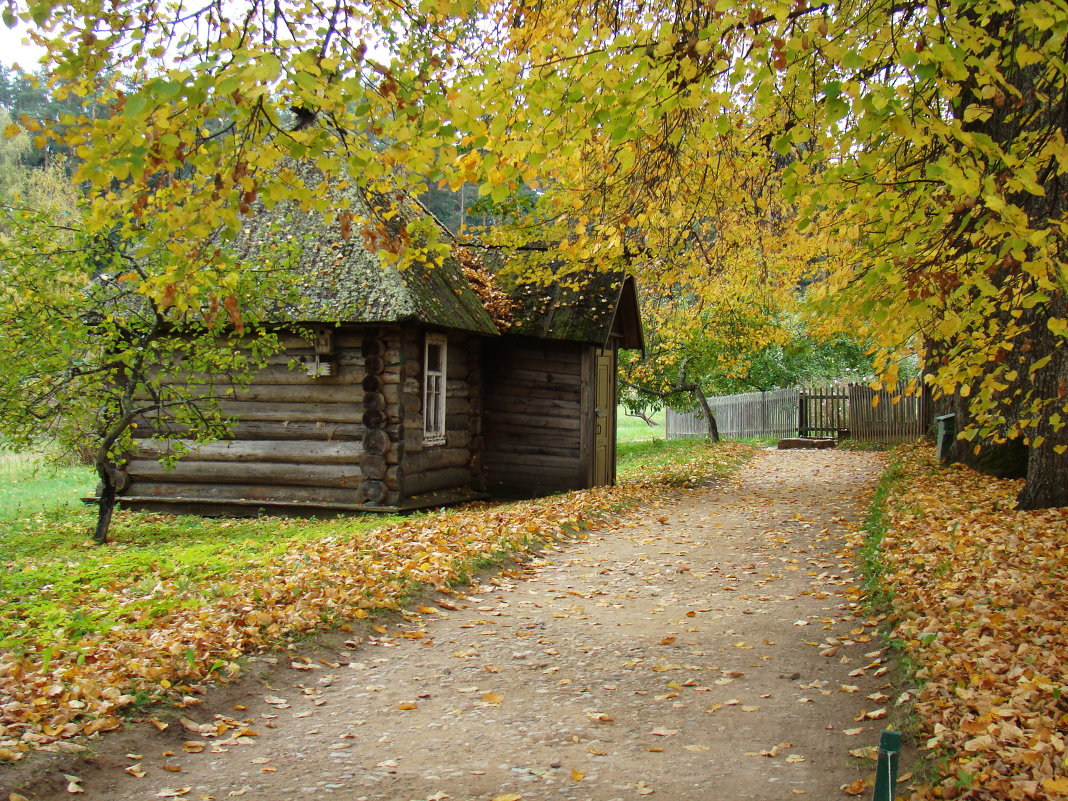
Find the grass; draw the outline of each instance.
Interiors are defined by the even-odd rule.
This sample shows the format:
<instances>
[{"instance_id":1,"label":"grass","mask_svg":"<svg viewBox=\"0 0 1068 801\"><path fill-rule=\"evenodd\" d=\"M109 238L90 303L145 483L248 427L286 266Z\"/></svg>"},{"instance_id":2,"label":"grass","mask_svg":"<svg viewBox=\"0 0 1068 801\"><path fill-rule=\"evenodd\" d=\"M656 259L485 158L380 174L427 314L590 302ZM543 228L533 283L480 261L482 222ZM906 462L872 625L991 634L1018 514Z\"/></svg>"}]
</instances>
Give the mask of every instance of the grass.
<instances>
[{"instance_id":1,"label":"grass","mask_svg":"<svg viewBox=\"0 0 1068 801\"><path fill-rule=\"evenodd\" d=\"M624 406L620 405L617 408L617 442L624 443L665 438L665 414L661 409L650 416L658 424L654 426L648 425L645 421L637 417L629 416Z\"/></svg>"},{"instance_id":2,"label":"grass","mask_svg":"<svg viewBox=\"0 0 1068 801\"><path fill-rule=\"evenodd\" d=\"M93 489L95 479L92 470L87 467L57 464L53 455L47 452L33 453L17 453L4 449L0 442L0 526L6 526L9 522L30 514L53 510L59 507L74 507L80 503L79 498Z\"/></svg>"},{"instance_id":3,"label":"grass","mask_svg":"<svg viewBox=\"0 0 1068 801\"><path fill-rule=\"evenodd\" d=\"M25 458L7 461L7 479L0 490L4 501L0 515L0 647L17 651L46 647L52 641L68 641L103 632L120 618L129 619L129 603L116 601L114 589L143 588L143 600L137 602L145 625L178 609L195 609L235 590L228 577L237 568L254 570L281 555L300 551L302 544L335 536L352 537L399 521L399 517L372 515L333 520L277 518L221 519L118 511L111 527L112 544L102 548L90 541L96 508L82 504L78 498L92 489L92 475L84 468L44 469L39 462ZM623 482L688 485L733 468L742 457L695 440L621 442L618 473ZM181 592L173 596L153 591L162 582L174 582Z\"/></svg>"}]
</instances>

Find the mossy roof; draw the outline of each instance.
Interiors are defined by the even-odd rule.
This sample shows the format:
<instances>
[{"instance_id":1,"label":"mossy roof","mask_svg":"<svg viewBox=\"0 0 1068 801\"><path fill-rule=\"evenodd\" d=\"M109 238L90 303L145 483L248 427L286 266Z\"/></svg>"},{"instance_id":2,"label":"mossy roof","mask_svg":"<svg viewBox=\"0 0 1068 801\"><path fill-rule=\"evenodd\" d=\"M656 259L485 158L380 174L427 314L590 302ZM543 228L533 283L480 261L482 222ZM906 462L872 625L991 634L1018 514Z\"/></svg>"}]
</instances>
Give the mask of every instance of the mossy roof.
<instances>
[{"instance_id":1,"label":"mossy roof","mask_svg":"<svg viewBox=\"0 0 1068 801\"><path fill-rule=\"evenodd\" d=\"M390 200L388 221L371 209L360 193L354 190L345 194L353 220L349 227L323 213L282 205L253 218L237 245L241 260L264 266L276 266L293 271L292 300L269 310L266 316L278 322L396 323L409 321L485 334L498 334L497 328L454 257L448 255L439 265L430 255L403 265L388 252L390 238L400 237L407 223L427 213L418 205L406 200ZM373 251L366 232L374 228L380 250Z\"/></svg>"},{"instance_id":2,"label":"mossy roof","mask_svg":"<svg viewBox=\"0 0 1068 801\"><path fill-rule=\"evenodd\" d=\"M451 242L451 236L422 205L402 196L367 196L352 186L331 192L331 209L348 208L352 223L343 226L338 215L281 204L252 218L236 247L240 260L263 266L275 266L293 272L292 300L265 311L268 319L283 323L396 323L409 322L488 335L501 333L456 257L409 259L404 266L388 252L394 243L408 238L407 229L438 224L443 242ZM623 347L643 348L641 326L633 280L621 272L582 271L563 276L550 284L520 284L505 288L514 303L508 334L605 345L615 333ZM316 176L306 176L310 186L317 183Z\"/></svg>"},{"instance_id":3,"label":"mossy roof","mask_svg":"<svg viewBox=\"0 0 1068 801\"><path fill-rule=\"evenodd\" d=\"M508 333L545 339L583 342L606 346L613 334L619 335L622 348L644 348L634 281L623 272L604 272L582 271L562 277L550 285L536 284L517 285L510 292L514 304L513 321Z\"/></svg>"}]
</instances>

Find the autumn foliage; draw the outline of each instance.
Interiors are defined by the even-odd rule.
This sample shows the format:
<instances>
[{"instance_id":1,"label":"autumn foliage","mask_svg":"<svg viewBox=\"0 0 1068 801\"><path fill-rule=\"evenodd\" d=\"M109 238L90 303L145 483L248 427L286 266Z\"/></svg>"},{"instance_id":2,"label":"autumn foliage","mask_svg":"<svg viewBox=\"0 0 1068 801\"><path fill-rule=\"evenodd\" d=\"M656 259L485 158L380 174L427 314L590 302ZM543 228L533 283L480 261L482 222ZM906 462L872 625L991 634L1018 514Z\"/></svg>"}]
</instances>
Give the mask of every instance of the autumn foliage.
<instances>
[{"instance_id":1,"label":"autumn foliage","mask_svg":"<svg viewBox=\"0 0 1068 801\"><path fill-rule=\"evenodd\" d=\"M901 463L903 478L896 486L888 505L888 531L881 545L897 619L892 635L901 641L908 658L919 664L916 677L922 685L915 709L922 722L921 742L938 761L939 778L915 793L914 800L965 799L979 801L1068 798L1068 623L1068 508L1016 512L1014 502L1020 483L990 478L960 467L942 469L932 462L927 449L906 450Z\"/></svg>"}]
</instances>

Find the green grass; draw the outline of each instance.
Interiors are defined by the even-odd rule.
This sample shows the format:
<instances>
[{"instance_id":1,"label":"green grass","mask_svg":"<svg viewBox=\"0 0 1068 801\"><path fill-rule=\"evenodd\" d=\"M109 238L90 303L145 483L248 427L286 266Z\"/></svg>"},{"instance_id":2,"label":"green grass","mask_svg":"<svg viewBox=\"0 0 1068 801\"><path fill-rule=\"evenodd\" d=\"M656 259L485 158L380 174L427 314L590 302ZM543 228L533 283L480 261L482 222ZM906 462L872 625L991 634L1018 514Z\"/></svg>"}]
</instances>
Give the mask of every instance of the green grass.
<instances>
[{"instance_id":1,"label":"green grass","mask_svg":"<svg viewBox=\"0 0 1068 801\"><path fill-rule=\"evenodd\" d=\"M730 473L742 462L750 457L754 449L751 444L734 442L712 443L705 439L689 439L669 440L656 439L647 441L618 443L617 475L619 482L654 482L680 486L693 486Z\"/></svg>"},{"instance_id":2,"label":"green grass","mask_svg":"<svg viewBox=\"0 0 1068 801\"><path fill-rule=\"evenodd\" d=\"M91 539L96 509L78 500L93 487L92 473L84 468L62 468L51 472L25 458L17 463L9 458L0 514L0 647L17 651L48 646L51 642L70 642L102 632L121 618L129 622L131 609L114 601L117 589L144 591L135 611L146 624L178 609L196 609L234 591L229 575L237 568L254 570L280 554L300 552L302 542L328 537L350 537L397 521L397 517L372 515L330 520L276 518L220 519L117 511L112 525L110 545L98 546ZM659 481L679 485L695 484L733 468L743 458L735 448L718 449L702 440L658 440L620 443L620 481ZM173 583L180 591L164 594L153 590L162 582Z\"/></svg>"},{"instance_id":3,"label":"green grass","mask_svg":"<svg viewBox=\"0 0 1068 801\"><path fill-rule=\"evenodd\" d=\"M630 442L643 441L655 439L665 439L665 415L662 410L654 413L651 417L658 425L650 426L644 421L638 417L628 416L625 408L621 404L617 409L617 441L621 444Z\"/></svg>"},{"instance_id":4,"label":"green grass","mask_svg":"<svg viewBox=\"0 0 1068 801\"><path fill-rule=\"evenodd\" d=\"M74 507L80 504L80 498L92 490L95 484L95 477L91 469L86 467L56 464L54 455L45 452L33 453L15 453L5 449L0 442L0 528L6 527L11 521L39 512L50 512L62 507Z\"/></svg>"}]
</instances>

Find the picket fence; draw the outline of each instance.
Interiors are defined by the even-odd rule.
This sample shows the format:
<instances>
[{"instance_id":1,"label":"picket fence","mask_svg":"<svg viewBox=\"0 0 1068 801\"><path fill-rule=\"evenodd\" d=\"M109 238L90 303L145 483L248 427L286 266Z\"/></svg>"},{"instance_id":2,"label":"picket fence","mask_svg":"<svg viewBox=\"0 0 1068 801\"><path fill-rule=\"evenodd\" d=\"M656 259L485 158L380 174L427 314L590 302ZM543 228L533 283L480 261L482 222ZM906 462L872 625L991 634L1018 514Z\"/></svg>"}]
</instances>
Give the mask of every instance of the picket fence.
<instances>
[{"instance_id":1,"label":"picket fence","mask_svg":"<svg viewBox=\"0 0 1068 801\"><path fill-rule=\"evenodd\" d=\"M707 398L721 436L729 438L768 437L830 437L894 443L913 440L923 435L929 426L928 403L924 396L908 394L905 381L890 390L873 390L865 384L840 383ZM670 439L705 436L708 430L701 412L680 413L669 410L666 416L666 436Z\"/></svg>"}]
</instances>

